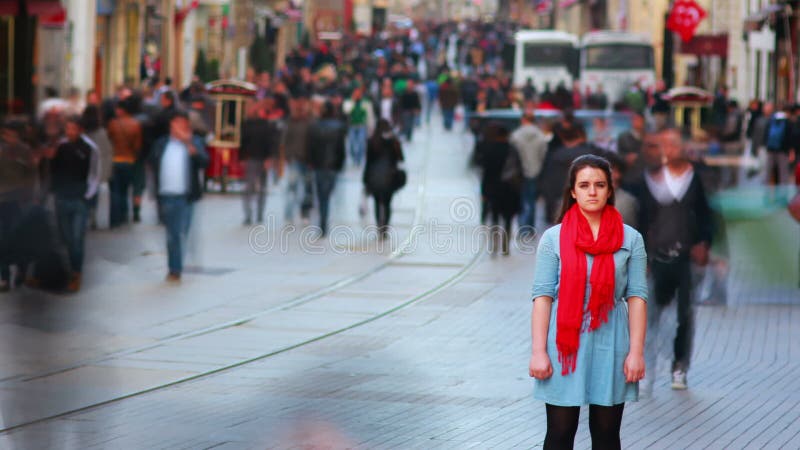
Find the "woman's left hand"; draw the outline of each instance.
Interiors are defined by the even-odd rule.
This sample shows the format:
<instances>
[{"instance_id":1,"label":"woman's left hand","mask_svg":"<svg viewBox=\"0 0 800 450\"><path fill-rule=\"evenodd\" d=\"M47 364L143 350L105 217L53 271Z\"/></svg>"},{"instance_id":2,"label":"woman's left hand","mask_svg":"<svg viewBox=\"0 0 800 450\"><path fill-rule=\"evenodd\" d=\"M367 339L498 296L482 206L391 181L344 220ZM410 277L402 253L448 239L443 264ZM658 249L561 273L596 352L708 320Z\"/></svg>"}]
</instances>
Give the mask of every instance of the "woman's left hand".
<instances>
[{"instance_id":1,"label":"woman's left hand","mask_svg":"<svg viewBox=\"0 0 800 450\"><path fill-rule=\"evenodd\" d=\"M645 363L644 356L640 354L629 353L625 360L623 369L627 384L640 381L645 375Z\"/></svg>"}]
</instances>

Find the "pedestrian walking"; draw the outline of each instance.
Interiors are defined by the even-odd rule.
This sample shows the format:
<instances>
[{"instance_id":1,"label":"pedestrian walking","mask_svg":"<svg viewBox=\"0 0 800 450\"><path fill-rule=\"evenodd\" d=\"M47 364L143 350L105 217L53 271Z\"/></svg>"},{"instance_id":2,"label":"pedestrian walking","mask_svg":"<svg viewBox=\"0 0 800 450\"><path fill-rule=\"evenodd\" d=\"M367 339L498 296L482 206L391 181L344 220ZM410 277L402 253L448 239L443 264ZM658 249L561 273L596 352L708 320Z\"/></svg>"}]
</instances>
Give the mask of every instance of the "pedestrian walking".
<instances>
[{"instance_id":1,"label":"pedestrian walking","mask_svg":"<svg viewBox=\"0 0 800 450\"><path fill-rule=\"evenodd\" d=\"M509 131L501 124L495 123L488 126L483 140L477 146L478 163L482 170L481 191L483 209L481 218L491 223L491 252L509 255L509 240L512 229L512 219L519 212L520 202L520 194L518 186L507 180L503 180L503 171L512 150L509 140Z\"/></svg>"},{"instance_id":2,"label":"pedestrian walking","mask_svg":"<svg viewBox=\"0 0 800 450\"><path fill-rule=\"evenodd\" d=\"M375 130L368 143L367 158L363 179L366 190L374 198L376 222L380 239L385 239L388 235L391 212L391 201L394 194L405 182L399 168L399 164L404 160L401 143L392 130L391 124L382 118L378 123Z\"/></svg>"},{"instance_id":3,"label":"pedestrian walking","mask_svg":"<svg viewBox=\"0 0 800 450\"><path fill-rule=\"evenodd\" d=\"M13 250L15 237L13 231L22 221L24 212L33 200L37 176L37 169L31 148L22 138L21 133L24 129L24 122L8 120L1 124L0 133L0 292L5 292L12 288L12 280L16 288L22 285L27 266ZM12 279L10 270L12 265L18 266L16 276Z\"/></svg>"},{"instance_id":4,"label":"pedestrian walking","mask_svg":"<svg viewBox=\"0 0 800 450\"><path fill-rule=\"evenodd\" d=\"M764 140L767 151L767 180L770 185L775 186L790 184L791 180L791 173L790 164L794 161L796 146L797 144L792 140L793 130L793 123L791 115L791 106L785 106L782 111L777 112L772 115L766 128ZM775 188L772 191L772 201L776 200Z\"/></svg>"},{"instance_id":5,"label":"pedestrian walking","mask_svg":"<svg viewBox=\"0 0 800 450\"><path fill-rule=\"evenodd\" d=\"M513 147L519 156L523 178L520 195L521 203L519 221L520 233L523 237L531 235L534 231L536 215L536 203L538 196L537 182L542 169L547 152L548 141L541 129L537 126L533 112L522 114L521 125L511 134L510 141Z\"/></svg>"},{"instance_id":6,"label":"pedestrian walking","mask_svg":"<svg viewBox=\"0 0 800 450\"><path fill-rule=\"evenodd\" d=\"M54 195L57 220L61 237L68 250L71 274L68 290L74 292L80 290L84 258L84 245L89 213L89 201L95 196L99 184L100 166L98 149L84 138L79 116L71 116L66 119L65 130L66 138L57 148L54 156L50 161L51 191Z\"/></svg>"},{"instance_id":7,"label":"pedestrian walking","mask_svg":"<svg viewBox=\"0 0 800 450\"><path fill-rule=\"evenodd\" d=\"M245 168L245 188L243 198L244 216L244 225L248 226L252 224L254 219L254 208L256 224L263 222L266 204L267 186L267 171L271 164L271 160L277 156L284 129L283 122L277 119L269 120L274 105L269 97L258 102L250 111L247 118L243 123L239 157L243 161Z\"/></svg>"},{"instance_id":8,"label":"pedestrian walking","mask_svg":"<svg viewBox=\"0 0 800 450\"><path fill-rule=\"evenodd\" d=\"M171 122L172 116L176 114L179 110L176 98L172 91L165 91L159 98L158 103L161 108L154 116L152 129L154 141L166 137L170 134Z\"/></svg>"},{"instance_id":9,"label":"pedestrian walking","mask_svg":"<svg viewBox=\"0 0 800 450\"><path fill-rule=\"evenodd\" d=\"M342 120L337 118L334 105L327 101L323 106L321 117L310 126L308 142L310 161L314 171L319 208L321 238L327 235L330 196L335 186L338 174L343 168L345 157L346 125Z\"/></svg>"},{"instance_id":10,"label":"pedestrian walking","mask_svg":"<svg viewBox=\"0 0 800 450\"><path fill-rule=\"evenodd\" d=\"M599 156L588 155L577 158L569 168L569 182L564 190L560 223L544 232L538 247L533 289L533 304L531 320L532 348L528 374L536 379L534 397L546 403L547 429L544 449L572 449L578 425L580 406L589 405L589 424L593 449L619 449L622 417L625 403L638 400L638 382L645 374L644 348L647 307L646 256L642 237L635 229L623 224L620 214L614 207L614 194L609 163Z\"/></svg>"},{"instance_id":11,"label":"pedestrian walking","mask_svg":"<svg viewBox=\"0 0 800 450\"><path fill-rule=\"evenodd\" d=\"M185 251L185 244L190 228L194 203L199 200L202 194L201 171L207 166L209 159L202 139L193 135L188 114L177 110L171 117L169 136L163 137L156 141L150 156L150 160L156 180L155 186L159 201L160 216L166 228L168 259L168 269L167 282L180 282L183 270L183 259Z\"/></svg>"},{"instance_id":12,"label":"pedestrian walking","mask_svg":"<svg viewBox=\"0 0 800 450\"><path fill-rule=\"evenodd\" d=\"M110 182L113 172L113 146L106 130L101 125L100 108L95 105L90 105L85 108L81 117L82 126L85 134L96 146L99 152L99 182L98 193L91 202L90 209L90 223L95 227L103 229L108 228L110 224Z\"/></svg>"},{"instance_id":13,"label":"pedestrian walking","mask_svg":"<svg viewBox=\"0 0 800 450\"><path fill-rule=\"evenodd\" d=\"M695 321L692 299L692 261L703 266L707 263L713 228L711 212L703 185L693 165L689 160L683 148L680 130L669 128L657 134L654 143L650 137L646 138L645 151L648 168L644 173L641 187L637 189L639 209L639 228L645 240L652 283L652 299L648 313L648 327L647 352L652 374L657 373L655 368L660 317L663 310L675 299L677 303L677 319L678 325L673 347L672 378L672 388L680 390L687 389L687 374L690 367ZM654 382L654 377L648 377L645 389L649 392ZM665 161L662 167L658 163L659 159Z\"/></svg>"},{"instance_id":14,"label":"pedestrian walking","mask_svg":"<svg viewBox=\"0 0 800 450\"><path fill-rule=\"evenodd\" d=\"M353 91L350 97L343 104L343 111L348 121L348 125L347 144L352 162L355 166L359 167L363 164L364 160L369 132L374 127L375 121L373 114L373 108L370 101L363 97L363 89L358 85Z\"/></svg>"},{"instance_id":15,"label":"pedestrian walking","mask_svg":"<svg viewBox=\"0 0 800 450\"><path fill-rule=\"evenodd\" d=\"M631 128L621 133L617 138L617 152L624 162L625 169L622 184L627 187L638 182L642 176L643 170L643 165L641 156L643 139L645 131L646 125L645 117L640 113L636 112L631 115Z\"/></svg>"},{"instance_id":16,"label":"pedestrian walking","mask_svg":"<svg viewBox=\"0 0 800 450\"><path fill-rule=\"evenodd\" d=\"M407 142L411 142L413 138L413 134L416 116L421 112L421 102L419 94L416 90L414 80L408 79L405 90L401 95L399 101L400 109L402 134Z\"/></svg>"},{"instance_id":17,"label":"pedestrian walking","mask_svg":"<svg viewBox=\"0 0 800 450\"><path fill-rule=\"evenodd\" d=\"M304 222L308 221L313 203L313 175L308 166L309 158L308 137L311 123L310 102L306 96L291 98L290 103L291 115L287 123L285 142L285 158L287 166L286 178L285 215L286 222L292 222L299 208L301 218Z\"/></svg>"},{"instance_id":18,"label":"pedestrian walking","mask_svg":"<svg viewBox=\"0 0 800 450\"><path fill-rule=\"evenodd\" d=\"M394 128L397 127L400 121L400 112L399 105L394 96L394 92L390 81L387 77L380 88L380 95L376 106L376 115L378 118L387 120Z\"/></svg>"},{"instance_id":19,"label":"pedestrian walking","mask_svg":"<svg viewBox=\"0 0 800 450\"><path fill-rule=\"evenodd\" d=\"M452 80L448 76L439 88L439 100L441 112L442 112L444 129L448 131L452 130L455 116L455 110L459 101L459 94L457 89Z\"/></svg>"},{"instance_id":20,"label":"pedestrian walking","mask_svg":"<svg viewBox=\"0 0 800 450\"><path fill-rule=\"evenodd\" d=\"M115 227L125 223L129 220L129 211L131 194L130 190L133 184L134 176L134 166L138 159L142 148L142 126L133 116L131 97L117 104L115 116L108 124L108 135L113 147L113 163L112 176L110 181L111 201L111 226Z\"/></svg>"},{"instance_id":21,"label":"pedestrian walking","mask_svg":"<svg viewBox=\"0 0 800 450\"><path fill-rule=\"evenodd\" d=\"M433 110L435 109L435 105L439 97L440 86L437 80L433 76L433 74L429 74L429 79L425 83L426 102L425 115L425 123L429 125Z\"/></svg>"}]
</instances>

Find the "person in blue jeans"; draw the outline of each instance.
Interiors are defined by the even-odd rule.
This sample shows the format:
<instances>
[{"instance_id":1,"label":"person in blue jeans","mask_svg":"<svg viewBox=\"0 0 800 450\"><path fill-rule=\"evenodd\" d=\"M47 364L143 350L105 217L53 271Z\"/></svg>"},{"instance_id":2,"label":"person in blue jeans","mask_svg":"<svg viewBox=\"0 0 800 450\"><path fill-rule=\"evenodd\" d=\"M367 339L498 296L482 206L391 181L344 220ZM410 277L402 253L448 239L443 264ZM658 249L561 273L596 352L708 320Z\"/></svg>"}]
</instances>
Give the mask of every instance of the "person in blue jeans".
<instances>
[{"instance_id":1,"label":"person in blue jeans","mask_svg":"<svg viewBox=\"0 0 800 450\"><path fill-rule=\"evenodd\" d=\"M62 240L67 248L72 274L67 289L74 292L80 289L84 258L84 245L88 222L89 202L96 194L100 179L99 152L96 146L83 135L79 116L73 116L66 119L65 130L66 139L57 148L53 157L49 162L51 174L51 190L54 195L57 221Z\"/></svg>"},{"instance_id":2,"label":"person in blue jeans","mask_svg":"<svg viewBox=\"0 0 800 450\"><path fill-rule=\"evenodd\" d=\"M413 132L415 124L415 119L421 110L421 102L420 97L416 90L415 84L413 80L409 79L406 85L406 90L401 95L399 99L401 122L402 134L405 138L407 142L411 142L413 138Z\"/></svg>"},{"instance_id":3,"label":"person in blue jeans","mask_svg":"<svg viewBox=\"0 0 800 450\"><path fill-rule=\"evenodd\" d=\"M193 135L188 115L184 112L178 110L169 121L170 134L155 142L150 158L154 171L160 216L166 228L168 259L167 282L180 282L183 269L183 258L185 251L185 243L191 224L193 205L202 196L201 171L207 166L209 159L202 139Z\"/></svg>"},{"instance_id":4,"label":"person in blue jeans","mask_svg":"<svg viewBox=\"0 0 800 450\"><path fill-rule=\"evenodd\" d=\"M326 101L321 117L309 127L308 145L310 164L314 171L318 199L321 235L323 238L327 234L330 196L335 186L338 173L343 168L345 157L345 142L347 131L346 123L336 117L335 109L332 103Z\"/></svg>"},{"instance_id":5,"label":"person in blue jeans","mask_svg":"<svg viewBox=\"0 0 800 450\"><path fill-rule=\"evenodd\" d=\"M543 132L536 124L536 120L532 113L524 113L521 119L521 125L510 135L510 142L517 153L519 157L523 179L521 195L521 211L519 217L520 236L527 237L535 235L536 203L538 195L537 185L539 175L542 170L548 147L548 140Z\"/></svg>"},{"instance_id":6,"label":"person in blue jeans","mask_svg":"<svg viewBox=\"0 0 800 450\"><path fill-rule=\"evenodd\" d=\"M560 222L542 235L537 252L532 296L533 304L531 319L532 350L528 374L536 379L534 397L546 404L547 429L543 449L572 449L579 421L580 407L589 404L589 424L593 449L621 449L620 430L625 402L638 400L638 383L645 375L644 353L648 288L646 279L647 257L642 236L634 229L624 224L621 216L614 206L614 194L610 164L600 156L586 155L576 158L568 172L568 183L564 191Z\"/></svg>"},{"instance_id":7,"label":"person in blue jeans","mask_svg":"<svg viewBox=\"0 0 800 450\"><path fill-rule=\"evenodd\" d=\"M373 107L371 103L368 99L363 98L363 87L357 86L353 91L351 97L343 103L343 111L347 118L349 123L347 138L347 144L349 148L351 158L355 166L359 167L363 164L366 152L367 139L370 129L374 127Z\"/></svg>"},{"instance_id":8,"label":"person in blue jeans","mask_svg":"<svg viewBox=\"0 0 800 450\"><path fill-rule=\"evenodd\" d=\"M425 82L425 87L426 91L427 99L425 110L425 123L429 125L430 123L432 113L438 100L439 92L439 84L436 79L432 77Z\"/></svg>"},{"instance_id":9,"label":"person in blue jeans","mask_svg":"<svg viewBox=\"0 0 800 450\"><path fill-rule=\"evenodd\" d=\"M453 81L450 77L447 77L442 84L439 91L439 99L440 107L442 112L444 129L448 131L452 130L455 116L455 110L459 102L459 93Z\"/></svg>"}]
</instances>

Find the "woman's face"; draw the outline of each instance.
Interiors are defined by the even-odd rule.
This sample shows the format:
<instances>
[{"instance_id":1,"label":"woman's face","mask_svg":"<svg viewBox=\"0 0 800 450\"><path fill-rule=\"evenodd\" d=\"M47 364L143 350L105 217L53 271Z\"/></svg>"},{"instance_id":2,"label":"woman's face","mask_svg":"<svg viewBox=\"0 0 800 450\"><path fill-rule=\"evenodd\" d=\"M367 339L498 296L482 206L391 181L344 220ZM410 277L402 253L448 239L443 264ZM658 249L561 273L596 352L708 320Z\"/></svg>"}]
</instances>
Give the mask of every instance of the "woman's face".
<instances>
[{"instance_id":1,"label":"woman's face","mask_svg":"<svg viewBox=\"0 0 800 450\"><path fill-rule=\"evenodd\" d=\"M576 181L571 192L572 197L576 200L579 208L586 213L596 213L602 211L611 195L611 190L608 180L604 171L598 168L590 167L584 167L577 172L576 177Z\"/></svg>"}]
</instances>

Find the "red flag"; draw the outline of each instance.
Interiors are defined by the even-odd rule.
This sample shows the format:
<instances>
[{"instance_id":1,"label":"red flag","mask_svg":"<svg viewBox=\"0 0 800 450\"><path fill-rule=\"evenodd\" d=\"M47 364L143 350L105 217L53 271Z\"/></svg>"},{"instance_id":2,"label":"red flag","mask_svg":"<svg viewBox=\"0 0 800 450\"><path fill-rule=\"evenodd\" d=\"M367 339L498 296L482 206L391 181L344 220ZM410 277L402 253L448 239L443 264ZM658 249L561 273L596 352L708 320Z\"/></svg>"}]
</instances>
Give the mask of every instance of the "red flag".
<instances>
[{"instance_id":1,"label":"red flag","mask_svg":"<svg viewBox=\"0 0 800 450\"><path fill-rule=\"evenodd\" d=\"M699 24L707 15L705 10L693 0L676 0L669 15L666 25L668 29L679 34L684 42L690 41L694 35L696 29Z\"/></svg>"}]
</instances>

